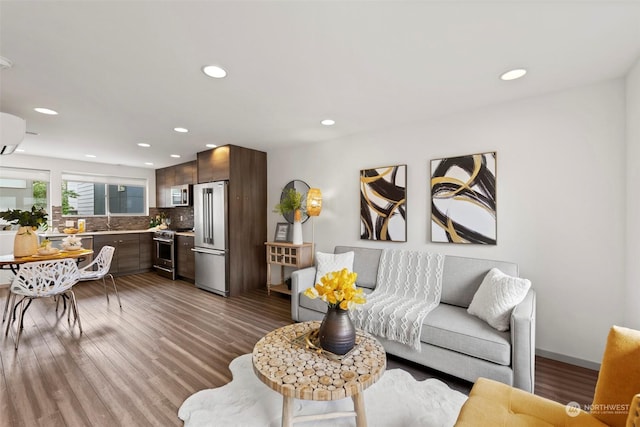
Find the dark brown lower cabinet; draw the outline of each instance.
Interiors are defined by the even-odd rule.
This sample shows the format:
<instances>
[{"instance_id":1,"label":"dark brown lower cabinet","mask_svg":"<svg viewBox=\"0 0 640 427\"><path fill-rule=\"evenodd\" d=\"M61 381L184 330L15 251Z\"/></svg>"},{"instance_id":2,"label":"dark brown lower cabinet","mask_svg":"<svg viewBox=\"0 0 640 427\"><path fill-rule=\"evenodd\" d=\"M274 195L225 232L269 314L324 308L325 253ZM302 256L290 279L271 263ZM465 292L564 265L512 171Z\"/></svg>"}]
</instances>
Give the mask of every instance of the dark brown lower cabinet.
<instances>
[{"instance_id":1,"label":"dark brown lower cabinet","mask_svg":"<svg viewBox=\"0 0 640 427\"><path fill-rule=\"evenodd\" d=\"M145 271L150 271L153 267L153 254L154 250L153 233L151 232L147 232L145 233L140 233L139 235L140 243L139 247L140 253L140 261L139 269Z\"/></svg>"},{"instance_id":2,"label":"dark brown lower cabinet","mask_svg":"<svg viewBox=\"0 0 640 427\"><path fill-rule=\"evenodd\" d=\"M116 275L132 274L150 270L151 268L151 233L124 233L120 234L116 234L94 235L94 258L97 256L103 246L113 246L115 250L111 264L110 273Z\"/></svg>"},{"instance_id":3,"label":"dark brown lower cabinet","mask_svg":"<svg viewBox=\"0 0 640 427\"><path fill-rule=\"evenodd\" d=\"M177 234L176 239L177 251L176 249L177 275L195 282L195 259L194 252L191 250L194 246L194 238L195 237Z\"/></svg>"}]
</instances>

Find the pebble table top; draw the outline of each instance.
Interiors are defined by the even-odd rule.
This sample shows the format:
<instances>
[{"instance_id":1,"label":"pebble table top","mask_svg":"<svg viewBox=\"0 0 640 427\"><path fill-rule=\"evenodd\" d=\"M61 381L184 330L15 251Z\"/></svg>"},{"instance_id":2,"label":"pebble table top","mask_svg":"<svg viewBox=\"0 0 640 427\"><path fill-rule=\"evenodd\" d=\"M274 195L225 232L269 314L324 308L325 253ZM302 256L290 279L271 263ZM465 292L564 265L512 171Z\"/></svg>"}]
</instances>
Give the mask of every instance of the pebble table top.
<instances>
[{"instance_id":1,"label":"pebble table top","mask_svg":"<svg viewBox=\"0 0 640 427\"><path fill-rule=\"evenodd\" d=\"M299 336L319 328L320 322L314 321L293 324L274 330L258 341L254 347L252 356L254 371L261 381L284 396L307 400L328 401L354 396L374 383L383 375L386 367L386 354L381 344L369 334L359 331L359 341L351 352L340 360L333 360L315 350L305 348L293 342Z\"/></svg>"}]
</instances>

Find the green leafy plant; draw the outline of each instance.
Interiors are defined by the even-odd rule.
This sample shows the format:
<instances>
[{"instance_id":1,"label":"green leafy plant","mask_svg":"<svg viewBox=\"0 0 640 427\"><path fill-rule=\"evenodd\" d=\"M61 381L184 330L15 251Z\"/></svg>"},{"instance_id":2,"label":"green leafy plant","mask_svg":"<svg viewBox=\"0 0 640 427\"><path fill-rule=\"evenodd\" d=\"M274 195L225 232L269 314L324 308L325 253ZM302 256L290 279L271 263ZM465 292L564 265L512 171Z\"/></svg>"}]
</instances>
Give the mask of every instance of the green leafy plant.
<instances>
[{"instance_id":1,"label":"green leafy plant","mask_svg":"<svg viewBox=\"0 0 640 427\"><path fill-rule=\"evenodd\" d=\"M0 212L0 218L10 223L16 223L21 226L36 228L40 227L42 225L46 225L47 217L47 213L43 209L32 206L31 210L8 209L7 211Z\"/></svg>"},{"instance_id":2,"label":"green leafy plant","mask_svg":"<svg viewBox=\"0 0 640 427\"><path fill-rule=\"evenodd\" d=\"M43 181L33 181L33 188L34 206L38 208L42 209L46 208L47 204L47 193L48 183Z\"/></svg>"},{"instance_id":3,"label":"green leafy plant","mask_svg":"<svg viewBox=\"0 0 640 427\"><path fill-rule=\"evenodd\" d=\"M282 197L280 203L275 206L274 211L278 213L283 214L294 212L302 209L302 194L297 191L293 188L288 188L284 193L284 197Z\"/></svg>"},{"instance_id":4,"label":"green leafy plant","mask_svg":"<svg viewBox=\"0 0 640 427\"><path fill-rule=\"evenodd\" d=\"M80 197L78 193L70 189L69 191L67 181L63 181L62 186L62 214L67 215L75 213L69 203L69 198L75 198Z\"/></svg>"}]
</instances>

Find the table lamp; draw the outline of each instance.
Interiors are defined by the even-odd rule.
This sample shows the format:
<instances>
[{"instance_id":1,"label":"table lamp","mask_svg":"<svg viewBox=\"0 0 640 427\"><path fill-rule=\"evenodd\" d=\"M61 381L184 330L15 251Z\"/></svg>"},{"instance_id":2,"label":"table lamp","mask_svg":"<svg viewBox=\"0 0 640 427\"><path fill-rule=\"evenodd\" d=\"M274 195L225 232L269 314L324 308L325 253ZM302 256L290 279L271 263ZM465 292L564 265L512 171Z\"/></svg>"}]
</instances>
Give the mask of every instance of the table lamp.
<instances>
[{"instance_id":1,"label":"table lamp","mask_svg":"<svg viewBox=\"0 0 640 427\"><path fill-rule=\"evenodd\" d=\"M322 195L320 189L316 188L310 188L307 193L306 206L306 211L307 215L311 217L312 221L312 262L314 258L315 248L315 236L314 217L319 215L321 211L322 207Z\"/></svg>"}]
</instances>

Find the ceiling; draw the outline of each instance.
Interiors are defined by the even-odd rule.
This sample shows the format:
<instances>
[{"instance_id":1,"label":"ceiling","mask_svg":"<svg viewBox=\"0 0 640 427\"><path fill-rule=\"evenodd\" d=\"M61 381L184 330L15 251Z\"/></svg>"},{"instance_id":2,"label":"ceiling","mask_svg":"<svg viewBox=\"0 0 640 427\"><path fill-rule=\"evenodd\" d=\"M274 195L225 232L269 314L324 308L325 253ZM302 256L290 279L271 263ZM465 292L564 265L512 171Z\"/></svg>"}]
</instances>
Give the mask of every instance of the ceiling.
<instances>
[{"instance_id":1,"label":"ceiling","mask_svg":"<svg viewBox=\"0 0 640 427\"><path fill-rule=\"evenodd\" d=\"M0 55L13 62L13 67L0 71L0 111L26 118L28 134L15 155L37 155L140 167L159 168L194 159L207 143L240 145L266 151L272 148L313 143L410 124L461 111L624 76L640 56L640 1L516 1L201 1L0 1ZM229 74L223 79L211 79L200 71L207 63L223 66ZM498 78L502 72L524 66L529 73L521 79L505 83ZM60 112L57 116L42 115L32 110L43 106ZM320 121L328 117L337 121L333 127L321 126ZM172 130L178 126L190 129L185 135ZM151 149L136 146L140 142L151 144Z\"/></svg>"}]
</instances>

